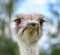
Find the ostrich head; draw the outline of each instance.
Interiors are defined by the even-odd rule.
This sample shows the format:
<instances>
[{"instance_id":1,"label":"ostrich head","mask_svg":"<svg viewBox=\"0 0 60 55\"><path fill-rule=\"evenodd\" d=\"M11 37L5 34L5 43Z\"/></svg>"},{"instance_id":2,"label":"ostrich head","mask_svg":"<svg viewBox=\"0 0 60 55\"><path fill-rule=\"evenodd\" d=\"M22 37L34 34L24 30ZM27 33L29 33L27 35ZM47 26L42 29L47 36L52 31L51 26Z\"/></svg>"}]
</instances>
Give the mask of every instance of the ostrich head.
<instances>
[{"instance_id":1,"label":"ostrich head","mask_svg":"<svg viewBox=\"0 0 60 55\"><path fill-rule=\"evenodd\" d=\"M22 14L18 14L14 17L13 21L14 25L13 31L19 40L25 43L30 44L37 42L41 37L42 33L42 29L43 23L44 22L46 21L44 20L42 15L38 14L27 14L29 15Z\"/></svg>"}]
</instances>

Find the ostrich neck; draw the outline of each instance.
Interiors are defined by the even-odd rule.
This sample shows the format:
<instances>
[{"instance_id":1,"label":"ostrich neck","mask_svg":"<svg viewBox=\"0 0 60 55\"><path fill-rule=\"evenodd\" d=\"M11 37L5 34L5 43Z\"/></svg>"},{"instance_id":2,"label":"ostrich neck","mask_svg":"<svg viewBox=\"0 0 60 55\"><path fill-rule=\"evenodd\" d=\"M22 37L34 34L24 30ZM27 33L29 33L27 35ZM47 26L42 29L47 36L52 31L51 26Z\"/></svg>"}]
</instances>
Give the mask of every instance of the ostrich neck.
<instances>
[{"instance_id":1,"label":"ostrich neck","mask_svg":"<svg viewBox=\"0 0 60 55\"><path fill-rule=\"evenodd\" d=\"M38 50L37 52L37 48L36 44L31 45L23 44L25 43L20 43L20 52L21 54L19 55L39 55L37 54Z\"/></svg>"}]
</instances>

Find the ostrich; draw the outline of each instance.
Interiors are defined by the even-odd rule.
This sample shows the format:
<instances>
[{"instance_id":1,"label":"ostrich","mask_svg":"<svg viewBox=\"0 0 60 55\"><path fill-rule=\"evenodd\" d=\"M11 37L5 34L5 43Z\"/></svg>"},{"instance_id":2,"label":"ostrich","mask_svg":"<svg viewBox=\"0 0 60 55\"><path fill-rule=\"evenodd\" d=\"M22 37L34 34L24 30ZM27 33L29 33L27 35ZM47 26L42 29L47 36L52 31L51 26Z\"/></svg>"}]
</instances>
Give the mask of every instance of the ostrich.
<instances>
[{"instance_id":1,"label":"ostrich","mask_svg":"<svg viewBox=\"0 0 60 55\"><path fill-rule=\"evenodd\" d=\"M14 25L13 23L13 30L12 28L13 32L12 30L13 34L14 35L15 35L19 41L20 47L20 52L21 54L19 55L38 55L37 46L38 41L41 37L42 36L42 32L43 28L42 29L43 23L46 21L42 18L44 17L40 14L18 14L14 17L13 21Z\"/></svg>"}]
</instances>

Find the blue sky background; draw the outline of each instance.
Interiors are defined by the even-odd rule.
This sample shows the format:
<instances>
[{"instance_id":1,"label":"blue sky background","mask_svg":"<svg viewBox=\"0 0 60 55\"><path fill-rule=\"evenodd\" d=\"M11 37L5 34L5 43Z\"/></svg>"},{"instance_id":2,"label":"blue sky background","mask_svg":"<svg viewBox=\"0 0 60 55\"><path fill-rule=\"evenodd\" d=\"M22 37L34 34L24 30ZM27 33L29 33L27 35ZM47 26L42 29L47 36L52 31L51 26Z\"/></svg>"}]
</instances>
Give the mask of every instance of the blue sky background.
<instances>
[{"instance_id":1,"label":"blue sky background","mask_svg":"<svg viewBox=\"0 0 60 55\"><path fill-rule=\"evenodd\" d=\"M55 4L55 9L58 7L56 6L57 1L55 0L18 0L17 6L15 8L15 13L13 14L20 13L26 13L24 14L29 13L39 13L44 14L44 15L49 17L52 18L52 14L50 12L49 5L50 3Z\"/></svg>"}]
</instances>

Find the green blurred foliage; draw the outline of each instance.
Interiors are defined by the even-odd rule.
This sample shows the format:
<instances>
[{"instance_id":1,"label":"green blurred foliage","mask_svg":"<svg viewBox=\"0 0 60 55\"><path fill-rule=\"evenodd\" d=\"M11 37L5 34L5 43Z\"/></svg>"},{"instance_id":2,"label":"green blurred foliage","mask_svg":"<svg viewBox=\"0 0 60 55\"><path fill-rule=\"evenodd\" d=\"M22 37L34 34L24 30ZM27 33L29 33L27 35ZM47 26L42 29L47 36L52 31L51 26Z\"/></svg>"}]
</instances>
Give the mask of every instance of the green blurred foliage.
<instances>
[{"instance_id":1,"label":"green blurred foliage","mask_svg":"<svg viewBox=\"0 0 60 55\"><path fill-rule=\"evenodd\" d=\"M2 4L4 3L0 4L0 7L4 7L5 11L5 14L8 15L3 18L0 14L0 54L1 55L20 55L19 50L18 44L14 41L13 41L11 37L10 28L9 23L10 25L11 16L13 12L13 6L15 2L15 0L9 0L9 3L6 5ZM6 17L8 17L8 20L6 22ZM9 32L6 32L6 27L7 29ZM0 12L1 15L3 12L4 11ZM1 8L2 10L4 9L2 8ZM8 35L5 34L9 33L8 34ZM4 1L3 0L3 2L4 2Z\"/></svg>"},{"instance_id":2,"label":"green blurred foliage","mask_svg":"<svg viewBox=\"0 0 60 55\"><path fill-rule=\"evenodd\" d=\"M51 46L52 51L51 55L60 55L60 43L52 45Z\"/></svg>"},{"instance_id":3,"label":"green blurred foliage","mask_svg":"<svg viewBox=\"0 0 60 55\"><path fill-rule=\"evenodd\" d=\"M9 38L9 39L5 37L1 36L0 37L0 55L19 55L19 49L17 43L13 41L13 40Z\"/></svg>"},{"instance_id":4,"label":"green blurred foliage","mask_svg":"<svg viewBox=\"0 0 60 55\"><path fill-rule=\"evenodd\" d=\"M7 36L5 33L5 30L6 24L5 20L1 19L0 20L0 25L1 23L0 28L0 55L19 55L20 53L19 54L19 49L18 44L14 41L12 40L11 36ZM8 35L9 35L9 34L8 33ZM10 35L11 35L11 34L10 33ZM8 38L7 39L7 37L8 37Z\"/></svg>"},{"instance_id":5,"label":"green blurred foliage","mask_svg":"<svg viewBox=\"0 0 60 55\"><path fill-rule=\"evenodd\" d=\"M47 51L42 48L41 48L39 52L40 52L39 55L49 55L51 54L47 53Z\"/></svg>"}]
</instances>

